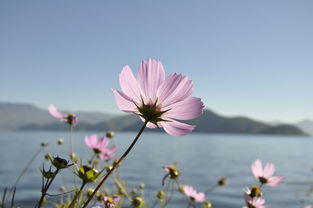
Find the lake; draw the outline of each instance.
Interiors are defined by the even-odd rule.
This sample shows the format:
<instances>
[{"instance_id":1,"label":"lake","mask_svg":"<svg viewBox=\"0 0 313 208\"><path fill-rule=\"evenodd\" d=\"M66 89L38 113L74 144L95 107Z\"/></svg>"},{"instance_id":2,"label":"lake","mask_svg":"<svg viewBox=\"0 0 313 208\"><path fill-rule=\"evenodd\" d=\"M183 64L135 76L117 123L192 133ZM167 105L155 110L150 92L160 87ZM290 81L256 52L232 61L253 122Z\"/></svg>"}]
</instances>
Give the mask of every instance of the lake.
<instances>
[{"instance_id":1,"label":"lake","mask_svg":"<svg viewBox=\"0 0 313 208\"><path fill-rule=\"evenodd\" d=\"M313 202L307 194L308 190L313 183L313 150L313 139L308 137L260 135L204 134L191 134L184 137L172 137L163 132L158 133L144 132L137 144L123 163L120 169L122 177L126 179L130 188L136 188L141 182L146 184L145 194L152 204L156 194L161 187L161 181L165 173L161 166L168 165L178 162L178 167L182 174L180 180L182 184L191 185L199 191L204 191L213 186L220 177L226 176L228 180L228 186L218 188L207 195L207 199L211 200L215 208L232 208L244 206L243 189L256 183L250 168L252 162L258 158L265 162L273 162L276 166L276 175L285 175L285 182L278 187L267 187L263 189L268 206L278 208L299 208L308 203ZM21 171L30 159L39 148L42 141L49 141L49 146L44 149L18 184L16 203L22 207L33 207L40 195L41 178L39 170L42 166L44 153L50 152L55 155L67 157L66 148L69 132L1 132L0 137L0 188L2 193L4 187L12 185ZM100 132L75 132L75 151L85 159L91 157L92 153L84 143L84 136L95 133L99 135L105 134ZM114 142L118 147L118 155L121 155L131 142L137 132L118 132L114 138ZM182 197L178 195L173 198L171 207L187 207ZM50 192L57 193L57 188L63 184L62 179L57 177ZM59 138L65 138L65 144L61 147L55 142ZM50 164L45 161L46 167Z\"/></svg>"}]
</instances>

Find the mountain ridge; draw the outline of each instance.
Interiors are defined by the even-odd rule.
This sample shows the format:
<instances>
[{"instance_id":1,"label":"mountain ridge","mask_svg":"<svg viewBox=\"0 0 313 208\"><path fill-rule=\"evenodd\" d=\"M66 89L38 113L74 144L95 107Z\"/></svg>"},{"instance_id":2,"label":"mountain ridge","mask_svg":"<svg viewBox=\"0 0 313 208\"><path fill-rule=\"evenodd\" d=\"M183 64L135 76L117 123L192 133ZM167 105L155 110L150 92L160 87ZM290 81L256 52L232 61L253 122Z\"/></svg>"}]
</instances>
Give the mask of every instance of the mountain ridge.
<instances>
[{"instance_id":1,"label":"mountain ridge","mask_svg":"<svg viewBox=\"0 0 313 208\"><path fill-rule=\"evenodd\" d=\"M209 109L205 109L203 114L194 120L184 122L189 124L196 125L195 132L206 133L228 133L251 134L269 134L292 135L308 135L297 127L289 124L283 124L275 126L243 116L238 116L232 117L222 116ZM43 110L34 105L30 104L6 103L0 101L0 130L20 130L29 130L33 131L40 130L64 130L68 129L68 126L58 121L49 114L47 110ZM108 130L121 131L137 131L142 125L141 119L136 115L127 115L117 116L109 114L96 112L77 112L79 124L75 129L79 131L104 131ZM90 118L93 122L89 122Z\"/></svg>"}]
</instances>

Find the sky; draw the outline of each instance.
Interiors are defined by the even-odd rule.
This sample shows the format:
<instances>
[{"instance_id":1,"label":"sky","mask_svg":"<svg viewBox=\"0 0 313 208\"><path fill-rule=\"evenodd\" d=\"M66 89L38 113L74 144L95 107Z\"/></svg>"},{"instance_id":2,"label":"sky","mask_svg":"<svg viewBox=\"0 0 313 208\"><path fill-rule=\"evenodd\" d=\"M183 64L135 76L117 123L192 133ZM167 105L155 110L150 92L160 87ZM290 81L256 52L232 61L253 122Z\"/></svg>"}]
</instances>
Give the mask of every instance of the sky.
<instances>
[{"instance_id":1,"label":"sky","mask_svg":"<svg viewBox=\"0 0 313 208\"><path fill-rule=\"evenodd\" d=\"M142 0L121 1L97 0L90 1L82 0L53 1L31 0L0 0L0 101L31 103L43 108L52 103L60 109L70 110L74 112L78 110L120 113L115 103L112 88L119 89L118 75L124 65L129 65L136 75L140 61L151 58L160 60L163 64L167 75L175 72L184 74L194 81L194 96L201 97L206 107L222 115L229 116L245 116L265 121L275 121L294 122L304 119L313 119L313 0L195 0L160 0L156 1Z\"/></svg>"}]
</instances>

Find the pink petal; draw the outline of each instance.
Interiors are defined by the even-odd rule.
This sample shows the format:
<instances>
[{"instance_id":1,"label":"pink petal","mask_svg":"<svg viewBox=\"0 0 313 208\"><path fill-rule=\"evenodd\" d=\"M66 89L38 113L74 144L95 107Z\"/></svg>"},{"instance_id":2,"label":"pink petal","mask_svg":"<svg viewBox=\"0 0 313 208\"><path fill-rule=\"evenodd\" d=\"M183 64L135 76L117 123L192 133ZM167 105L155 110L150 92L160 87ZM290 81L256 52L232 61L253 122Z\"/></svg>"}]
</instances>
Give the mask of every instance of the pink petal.
<instances>
[{"instance_id":1,"label":"pink petal","mask_svg":"<svg viewBox=\"0 0 313 208\"><path fill-rule=\"evenodd\" d=\"M204 202L206 199L205 194L201 192L200 191L197 195L196 193L195 201L196 199L196 202Z\"/></svg>"},{"instance_id":2,"label":"pink petal","mask_svg":"<svg viewBox=\"0 0 313 208\"><path fill-rule=\"evenodd\" d=\"M173 120L170 120L166 122L162 122L162 125L165 131L169 134L173 136L183 136L191 132L196 127L192 125L190 125Z\"/></svg>"},{"instance_id":3,"label":"pink petal","mask_svg":"<svg viewBox=\"0 0 313 208\"><path fill-rule=\"evenodd\" d=\"M274 173L275 171L275 167L273 163L266 163L265 167L264 168L263 176L266 178L267 178L271 177Z\"/></svg>"},{"instance_id":4,"label":"pink petal","mask_svg":"<svg viewBox=\"0 0 313 208\"><path fill-rule=\"evenodd\" d=\"M124 111L125 112L137 112L137 110L136 105L135 105L133 100L129 97L123 93L116 90L113 90L113 92L115 96L115 100L120 110Z\"/></svg>"},{"instance_id":5,"label":"pink petal","mask_svg":"<svg viewBox=\"0 0 313 208\"><path fill-rule=\"evenodd\" d=\"M141 100L141 90L140 86L134 76L129 66L127 65L125 66L124 66L119 76L120 84L122 91L129 97L133 100L135 100L138 102L142 101Z\"/></svg>"},{"instance_id":6,"label":"pink petal","mask_svg":"<svg viewBox=\"0 0 313 208\"><path fill-rule=\"evenodd\" d=\"M151 101L156 101L156 96L157 90L165 78L165 74L163 66L161 62L156 60L150 59L146 60L148 61L142 61L139 67L137 78L142 90L143 90L146 98L146 102L149 102L149 99L153 100Z\"/></svg>"},{"instance_id":7,"label":"pink petal","mask_svg":"<svg viewBox=\"0 0 313 208\"><path fill-rule=\"evenodd\" d=\"M284 176L274 176L269 178L267 183L266 184L266 185L274 187L280 185L283 181Z\"/></svg>"},{"instance_id":8,"label":"pink petal","mask_svg":"<svg viewBox=\"0 0 313 208\"><path fill-rule=\"evenodd\" d=\"M99 146L102 147L106 147L109 143L109 139L104 137L102 137L99 142Z\"/></svg>"},{"instance_id":9,"label":"pink petal","mask_svg":"<svg viewBox=\"0 0 313 208\"><path fill-rule=\"evenodd\" d=\"M87 146L91 148L95 148L97 146L98 138L97 140L97 135L93 134L94 135L86 136L85 138L85 142Z\"/></svg>"},{"instance_id":10,"label":"pink petal","mask_svg":"<svg viewBox=\"0 0 313 208\"><path fill-rule=\"evenodd\" d=\"M59 112L54 105L50 104L52 105L49 105L48 109L50 114L54 117L56 118L63 119L65 119L63 118L67 116L66 115Z\"/></svg>"},{"instance_id":11,"label":"pink petal","mask_svg":"<svg viewBox=\"0 0 313 208\"><path fill-rule=\"evenodd\" d=\"M169 109L171 109L167 112L166 116L171 118L173 119L184 120L188 120L193 119L197 117L203 113L203 109L204 107L203 103L200 98L193 97L189 97L181 101L168 106L166 107Z\"/></svg>"},{"instance_id":12,"label":"pink petal","mask_svg":"<svg viewBox=\"0 0 313 208\"><path fill-rule=\"evenodd\" d=\"M162 108L166 108L167 106L180 101L190 96L192 92L193 84L191 80L189 80L186 76L174 74L166 78L162 84L160 86L157 92L158 101L162 106Z\"/></svg>"},{"instance_id":13,"label":"pink petal","mask_svg":"<svg viewBox=\"0 0 313 208\"><path fill-rule=\"evenodd\" d=\"M262 163L258 158L251 166L252 174L253 172L254 177L258 179L259 177L263 177L263 170Z\"/></svg>"}]
</instances>

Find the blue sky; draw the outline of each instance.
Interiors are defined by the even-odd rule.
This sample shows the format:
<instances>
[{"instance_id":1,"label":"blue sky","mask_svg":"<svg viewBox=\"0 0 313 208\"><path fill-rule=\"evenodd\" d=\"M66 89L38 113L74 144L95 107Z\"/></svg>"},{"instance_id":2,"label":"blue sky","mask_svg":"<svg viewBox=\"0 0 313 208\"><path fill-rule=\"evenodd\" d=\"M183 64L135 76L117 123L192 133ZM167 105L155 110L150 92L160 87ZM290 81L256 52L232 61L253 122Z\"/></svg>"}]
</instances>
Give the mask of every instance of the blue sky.
<instances>
[{"instance_id":1,"label":"blue sky","mask_svg":"<svg viewBox=\"0 0 313 208\"><path fill-rule=\"evenodd\" d=\"M243 115L262 120L277 120L293 122L306 118L313 119L313 0L261 0L200 0L196 1L170 0L147 1L147 0L115 1L95 0L91 1L71 0L63 1L1 0L0 8L0 101L23 102L33 103L45 109L51 102L61 109L99 111L119 113L110 88L119 88L118 75L124 65L129 64L135 72L140 61L149 58L154 58L162 61L167 74L176 72L186 75L195 82L194 95L202 98L207 108L227 116Z\"/></svg>"}]
</instances>

